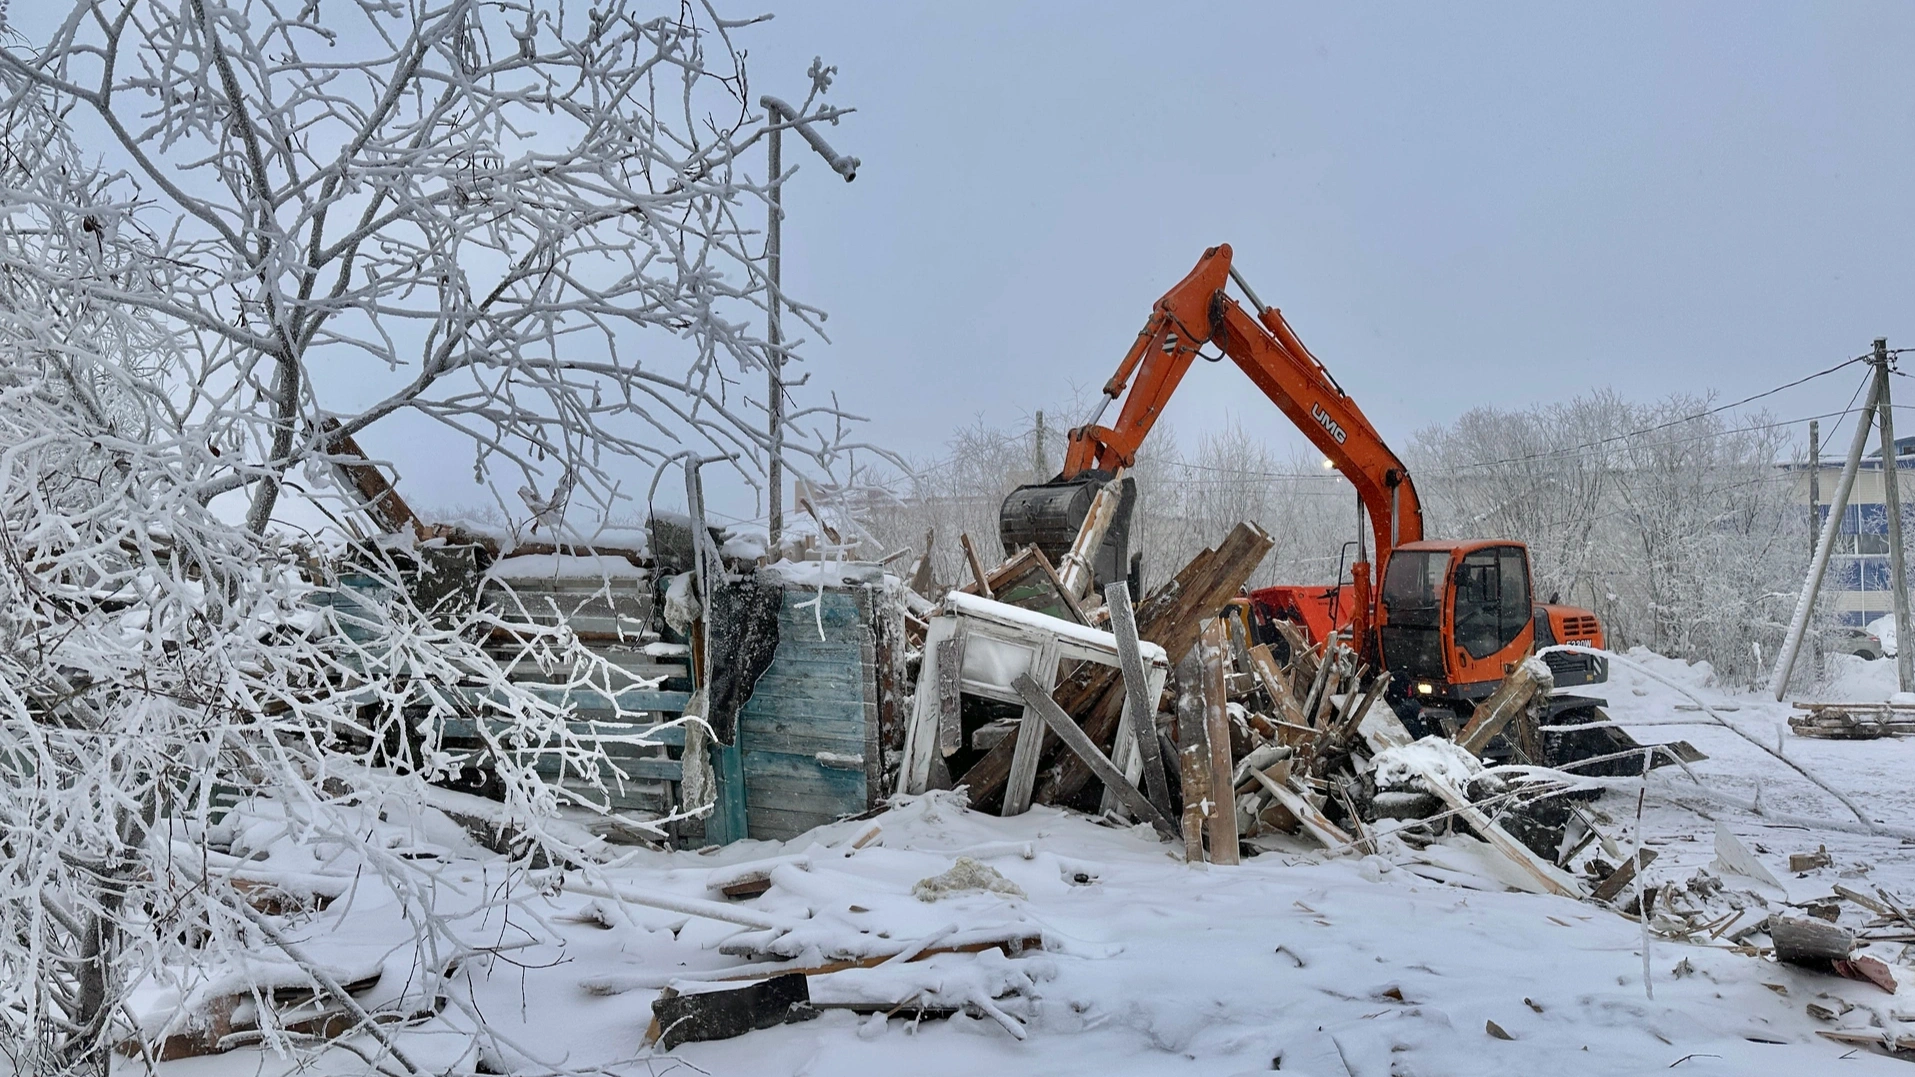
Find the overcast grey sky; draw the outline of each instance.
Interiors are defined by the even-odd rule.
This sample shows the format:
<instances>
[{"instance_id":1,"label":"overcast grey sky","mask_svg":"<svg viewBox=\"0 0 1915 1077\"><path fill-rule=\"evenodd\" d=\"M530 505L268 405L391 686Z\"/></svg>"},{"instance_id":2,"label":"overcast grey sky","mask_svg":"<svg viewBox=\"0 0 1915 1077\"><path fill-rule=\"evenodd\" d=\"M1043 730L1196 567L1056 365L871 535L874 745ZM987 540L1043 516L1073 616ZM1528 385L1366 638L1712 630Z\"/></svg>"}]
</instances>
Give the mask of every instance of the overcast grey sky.
<instances>
[{"instance_id":1,"label":"overcast grey sky","mask_svg":"<svg viewBox=\"0 0 1915 1077\"><path fill-rule=\"evenodd\" d=\"M1915 154L1915 4L1613 4L924 3L805 0L740 33L757 92L802 100L813 55L840 68L831 101L859 110L826 134L865 163L856 183L844 184L794 138L785 241L787 290L829 311L832 343L810 345L808 403L834 387L846 408L871 416L868 438L923 460L937 456L954 428L980 418L1009 429L1034 409L1093 394L1121 358L1157 297L1211 245L1227 241L1262 298L1277 305L1393 444L1482 403L1520 407L1607 386L1640 401L1678 391L1735 400L1861 353L1875 336L1915 346L1910 260L1915 220L1907 191ZM1280 445L1302 443L1232 367L1200 365L1181 389L1168 421L1184 434L1232 418ZM367 431L367 448L399 463L404 488L421 505L476 501L468 454L419 452L399 418ZM1844 408L1861 375L1852 369L1762 402L1784 419ZM63 13L58 4L24 13L28 32ZM719 0L731 16L756 10Z\"/></svg>"},{"instance_id":2,"label":"overcast grey sky","mask_svg":"<svg viewBox=\"0 0 1915 1077\"><path fill-rule=\"evenodd\" d=\"M833 344L809 349L816 375L872 419L875 439L931 456L952 428L977 416L1005 424L1106 379L1158 297L1212 243L1230 241L1244 270L1394 442L1479 404L1545 403L1606 385L1640 400L1680 391L1735 399L1861 353L1875 335L1915 346L1911 273L1915 4L1393 5L807 2L749 34L754 91L797 96L814 53L841 69L831 97L859 110L828 134L865 169L847 186L805 150L788 198L786 287L830 310ZM1228 414L1281 440L1288 427L1228 365L1193 371L1170 418L1184 432ZM1765 401L1782 418L1842 408L1861 376L1855 369Z\"/></svg>"}]
</instances>

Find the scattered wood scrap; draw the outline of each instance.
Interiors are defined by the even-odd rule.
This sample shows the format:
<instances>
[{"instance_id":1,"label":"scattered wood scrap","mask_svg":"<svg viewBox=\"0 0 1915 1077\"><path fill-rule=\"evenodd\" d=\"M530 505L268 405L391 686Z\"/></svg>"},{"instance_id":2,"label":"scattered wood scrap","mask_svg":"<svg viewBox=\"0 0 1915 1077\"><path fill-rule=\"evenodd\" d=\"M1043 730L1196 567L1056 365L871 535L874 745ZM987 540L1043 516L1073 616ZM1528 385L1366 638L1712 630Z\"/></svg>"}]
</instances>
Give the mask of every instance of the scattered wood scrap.
<instances>
[{"instance_id":1,"label":"scattered wood scrap","mask_svg":"<svg viewBox=\"0 0 1915 1077\"><path fill-rule=\"evenodd\" d=\"M685 994L667 986L652 1004L654 1016L644 1042L668 1051L682 1043L734 1038L751 1031L816 1018L820 1012L811 1006L806 975L793 972L743 987Z\"/></svg>"},{"instance_id":2,"label":"scattered wood scrap","mask_svg":"<svg viewBox=\"0 0 1915 1077\"><path fill-rule=\"evenodd\" d=\"M1792 715L1788 720L1791 731L1797 735L1827 739L1877 739L1885 737L1915 735L1915 703L1837 703L1796 701L1792 706L1807 713Z\"/></svg>"}]
</instances>

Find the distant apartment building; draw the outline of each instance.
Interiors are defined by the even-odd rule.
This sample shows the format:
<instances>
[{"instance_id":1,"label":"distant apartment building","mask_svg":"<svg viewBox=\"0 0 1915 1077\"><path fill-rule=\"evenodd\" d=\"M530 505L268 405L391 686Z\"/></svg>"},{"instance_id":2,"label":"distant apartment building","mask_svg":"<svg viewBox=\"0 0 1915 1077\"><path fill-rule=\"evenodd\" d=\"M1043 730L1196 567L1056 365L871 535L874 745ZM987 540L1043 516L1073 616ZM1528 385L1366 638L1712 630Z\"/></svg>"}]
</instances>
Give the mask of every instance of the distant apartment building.
<instances>
[{"instance_id":1,"label":"distant apartment building","mask_svg":"<svg viewBox=\"0 0 1915 1077\"><path fill-rule=\"evenodd\" d=\"M1893 597L1887 531L1888 518L1880 450L1863 459L1833 547L1819 605L1839 625L1861 626L1893 611ZM1905 569L1915 569L1915 513L1909 509L1915 498L1915 436L1896 439L1896 450L1904 532L1911 546L1905 552ZM1843 460L1824 457L1815 471L1819 478L1821 504L1819 518L1824 524L1841 475ZM1808 466L1799 466L1798 494L1805 509L1808 503Z\"/></svg>"}]
</instances>

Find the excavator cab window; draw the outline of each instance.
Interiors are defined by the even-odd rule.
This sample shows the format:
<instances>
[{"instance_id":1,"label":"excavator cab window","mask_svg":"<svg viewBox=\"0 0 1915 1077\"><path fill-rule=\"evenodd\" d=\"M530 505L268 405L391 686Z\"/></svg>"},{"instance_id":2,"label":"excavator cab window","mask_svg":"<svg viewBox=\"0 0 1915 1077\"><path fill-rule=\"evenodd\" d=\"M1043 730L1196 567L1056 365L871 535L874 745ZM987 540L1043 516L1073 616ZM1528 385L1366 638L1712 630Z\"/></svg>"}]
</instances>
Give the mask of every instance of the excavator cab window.
<instances>
[{"instance_id":1,"label":"excavator cab window","mask_svg":"<svg viewBox=\"0 0 1915 1077\"><path fill-rule=\"evenodd\" d=\"M1441 637L1443 590L1448 574L1450 556L1447 551L1398 551L1391 555L1385 567L1380 598L1387 618L1380 631L1384 662L1406 686L1412 680L1440 680L1445 678L1444 650Z\"/></svg>"},{"instance_id":2,"label":"excavator cab window","mask_svg":"<svg viewBox=\"0 0 1915 1077\"><path fill-rule=\"evenodd\" d=\"M1485 548L1465 555L1456 572L1454 641L1474 658L1483 660L1510 645L1531 622L1530 592L1526 557L1519 546Z\"/></svg>"},{"instance_id":3,"label":"excavator cab window","mask_svg":"<svg viewBox=\"0 0 1915 1077\"><path fill-rule=\"evenodd\" d=\"M1405 626L1435 628L1439 625L1442 599L1442 586L1449 559L1447 551L1400 551L1391 556L1386 569L1382 597L1391 623Z\"/></svg>"}]
</instances>

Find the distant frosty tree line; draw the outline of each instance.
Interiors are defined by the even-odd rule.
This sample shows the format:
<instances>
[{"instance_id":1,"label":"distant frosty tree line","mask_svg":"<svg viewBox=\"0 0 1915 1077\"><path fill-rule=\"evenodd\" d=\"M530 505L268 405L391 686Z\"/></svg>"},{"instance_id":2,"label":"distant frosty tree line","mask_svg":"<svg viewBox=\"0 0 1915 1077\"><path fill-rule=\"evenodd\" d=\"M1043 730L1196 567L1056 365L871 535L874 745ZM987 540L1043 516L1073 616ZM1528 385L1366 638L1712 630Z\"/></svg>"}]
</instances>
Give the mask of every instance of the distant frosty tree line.
<instances>
[{"instance_id":1,"label":"distant frosty tree line","mask_svg":"<svg viewBox=\"0 0 1915 1077\"><path fill-rule=\"evenodd\" d=\"M1430 536L1511 538L1529 545L1536 573L1535 594L1594 609L1617 646L1643 645L1670 655L1709 661L1729 681L1752 684L1766 669L1785 626L1806 560L1806 507L1796 500L1793 476L1783 469L1789 431L1762 414L1704 414L1710 403L1686 395L1642 403L1600 390L1566 402L1515 409L1482 408L1416 434L1401 446L1424 503ZM1277 540L1251 584L1333 582L1355 557L1358 515L1354 490L1314 455L1285 458L1241 419L1200 431L1154 430L1133 470L1141 495L1132 548L1143 553L1146 582L1163 580L1240 520L1255 520ZM945 584L969 578L956 537L967 532L984 553L998 555L997 508L1004 495L1021 483L1048 479L1060 464L1065 433L1051 426L1042 453L1049 472L1040 476L1034 427L1004 429L978 423L957 431L944 454L889 486L899 502L868 516L885 545L919 544L926 529L935 529L934 569Z\"/></svg>"}]
</instances>

